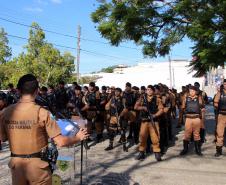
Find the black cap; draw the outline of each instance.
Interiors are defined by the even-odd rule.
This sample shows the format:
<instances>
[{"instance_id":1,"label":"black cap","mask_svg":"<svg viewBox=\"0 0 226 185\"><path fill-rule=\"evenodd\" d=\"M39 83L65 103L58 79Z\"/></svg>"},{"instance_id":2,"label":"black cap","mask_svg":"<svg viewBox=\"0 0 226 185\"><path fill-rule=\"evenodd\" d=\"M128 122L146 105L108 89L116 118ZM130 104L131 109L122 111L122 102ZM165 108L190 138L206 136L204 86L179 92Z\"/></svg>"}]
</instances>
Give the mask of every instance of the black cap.
<instances>
[{"instance_id":1,"label":"black cap","mask_svg":"<svg viewBox=\"0 0 226 185\"><path fill-rule=\"evenodd\" d=\"M225 78L223 82L226 82L226 80Z\"/></svg>"}]
</instances>

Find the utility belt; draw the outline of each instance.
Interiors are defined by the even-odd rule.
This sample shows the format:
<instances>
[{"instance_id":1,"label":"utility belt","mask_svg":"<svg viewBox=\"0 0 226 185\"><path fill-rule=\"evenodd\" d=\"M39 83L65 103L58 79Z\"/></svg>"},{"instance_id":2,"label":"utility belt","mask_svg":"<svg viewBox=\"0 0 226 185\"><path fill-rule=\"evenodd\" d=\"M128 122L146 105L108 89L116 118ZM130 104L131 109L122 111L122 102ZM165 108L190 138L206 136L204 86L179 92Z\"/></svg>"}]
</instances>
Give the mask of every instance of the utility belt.
<instances>
[{"instance_id":1,"label":"utility belt","mask_svg":"<svg viewBox=\"0 0 226 185\"><path fill-rule=\"evenodd\" d=\"M219 109L218 114L226 115L226 110L220 110Z\"/></svg>"},{"instance_id":2,"label":"utility belt","mask_svg":"<svg viewBox=\"0 0 226 185\"><path fill-rule=\"evenodd\" d=\"M90 111L97 111L97 110L96 106L89 106L91 107L87 110Z\"/></svg>"},{"instance_id":3,"label":"utility belt","mask_svg":"<svg viewBox=\"0 0 226 185\"><path fill-rule=\"evenodd\" d=\"M151 119L147 118L141 118L141 122L151 122ZM158 122L158 119L157 118L153 118L153 122Z\"/></svg>"},{"instance_id":4,"label":"utility belt","mask_svg":"<svg viewBox=\"0 0 226 185\"><path fill-rule=\"evenodd\" d=\"M41 152L37 152L39 153L27 154L17 154L11 153L11 157L25 158L41 158Z\"/></svg>"},{"instance_id":5,"label":"utility belt","mask_svg":"<svg viewBox=\"0 0 226 185\"><path fill-rule=\"evenodd\" d=\"M194 119L199 118L201 119L201 115L199 114L186 114L185 117L186 118Z\"/></svg>"},{"instance_id":6,"label":"utility belt","mask_svg":"<svg viewBox=\"0 0 226 185\"><path fill-rule=\"evenodd\" d=\"M51 172L53 173L53 172L56 168L56 164L58 156L58 151L55 145L51 143L50 145L52 146L49 146L41 150L41 152L39 152L31 154L17 154L11 153L11 157L25 158L29 159L27 158L39 158L43 161L48 162Z\"/></svg>"}]
</instances>

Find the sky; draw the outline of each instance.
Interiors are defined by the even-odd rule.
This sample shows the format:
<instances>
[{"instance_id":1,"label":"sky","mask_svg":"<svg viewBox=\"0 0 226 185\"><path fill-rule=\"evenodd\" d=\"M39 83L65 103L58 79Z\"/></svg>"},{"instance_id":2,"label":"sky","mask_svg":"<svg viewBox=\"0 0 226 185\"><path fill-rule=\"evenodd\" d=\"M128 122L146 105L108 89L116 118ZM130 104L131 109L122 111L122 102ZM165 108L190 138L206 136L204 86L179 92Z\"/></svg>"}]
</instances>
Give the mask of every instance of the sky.
<instances>
[{"instance_id":1,"label":"sky","mask_svg":"<svg viewBox=\"0 0 226 185\"><path fill-rule=\"evenodd\" d=\"M96 30L95 25L91 20L90 15L98 6L97 0L0 0L1 5L0 8L0 27L3 27L8 34L28 38L29 28L2 20L6 19L13 22L21 23L27 25L31 25L32 22L37 22L43 29L77 37L77 28L79 24L81 27L81 42L80 71L82 74L97 71L105 67L120 64L135 65L139 62L148 62L152 61L161 62L169 60L163 57L151 59L152 58L144 58L141 49L143 48L136 45L132 42L126 42L121 44L120 46L125 46L130 48L111 46L107 40L101 37L100 33ZM184 59L188 60L191 59L191 51L192 43L186 37L183 42L174 46L171 52L171 59ZM51 33L46 33L46 39L48 42L66 46L73 48L77 47L77 38L67 37ZM22 39L11 37L9 37L9 44L12 49L13 58L23 51L27 41ZM76 49L68 49L60 47L56 47L62 52L69 51L75 56L77 55ZM92 42L86 40L93 40L98 42ZM105 44L99 43L100 42L106 43Z\"/></svg>"}]
</instances>

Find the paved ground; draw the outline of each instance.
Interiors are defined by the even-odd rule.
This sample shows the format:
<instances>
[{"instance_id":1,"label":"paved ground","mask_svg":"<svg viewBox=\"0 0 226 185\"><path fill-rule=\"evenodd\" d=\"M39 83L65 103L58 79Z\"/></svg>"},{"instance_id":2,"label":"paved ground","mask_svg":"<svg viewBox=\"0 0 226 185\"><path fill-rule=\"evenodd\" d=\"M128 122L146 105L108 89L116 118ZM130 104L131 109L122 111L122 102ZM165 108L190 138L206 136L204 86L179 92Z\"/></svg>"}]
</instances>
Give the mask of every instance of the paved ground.
<instances>
[{"instance_id":1,"label":"paved ground","mask_svg":"<svg viewBox=\"0 0 226 185\"><path fill-rule=\"evenodd\" d=\"M84 178L85 184L94 185L152 185L226 185L226 152L224 152L224 156L217 158L214 157L215 150L215 146L213 142L214 136L213 137L215 124L212 108L208 107L206 116L207 136L207 141L203 146L203 152L204 156L201 158L194 154L193 150L195 149L191 145L189 155L185 157L181 157L178 155L182 148L182 143L183 131L174 129L177 133L175 143L172 143L172 147L168 149L167 154L163 157L163 161L158 163L155 160L153 155L148 156L145 161L137 161L133 158L137 155L137 145L130 148L128 153L122 152L122 146L116 144L116 148L109 152L104 151L104 149L108 144L107 140L101 143L92 147L87 154L87 165L84 164ZM9 171L7 167L8 156L9 154L7 147L6 147L3 153L0 153L0 185L9 185ZM75 148L76 154L76 182L72 183L76 185L79 181L79 162L80 156L79 147ZM64 173L57 171L56 173L60 174L63 178L66 185L72 171L68 170L70 172ZM72 155L74 149L61 149L61 155Z\"/></svg>"}]
</instances>

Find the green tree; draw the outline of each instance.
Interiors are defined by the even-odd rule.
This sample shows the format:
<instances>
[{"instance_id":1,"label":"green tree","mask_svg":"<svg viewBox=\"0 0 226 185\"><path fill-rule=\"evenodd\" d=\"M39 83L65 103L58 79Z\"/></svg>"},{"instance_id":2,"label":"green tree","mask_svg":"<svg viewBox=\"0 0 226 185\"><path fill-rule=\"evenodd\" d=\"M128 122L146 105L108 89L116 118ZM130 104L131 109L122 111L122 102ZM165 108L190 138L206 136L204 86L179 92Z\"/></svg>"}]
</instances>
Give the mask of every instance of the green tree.
<instances>
[{"instance_id":1,"label":"green tree","mask_svg":"<svg viewBox=\"0 0 226 185\"><path fill-rule=\"evenodd\" d=\"M111 73L113 73L115 68L117 68L117 66L115 64L114 66L110 66L106 68L102 68L100 72Z\"/></svg>"},{"instance_id":2,"label":"green tree","mask_svg":"<svg viewBox=\"0 0 226 185\"><path fill-rule=\"evenodd\" d=\"M11 55L11 49L8 44L9 42L7 37L7 33L5 32L3 28L0 28L0 64L4 64L5 63L10 59Z\"/></svg>"},{"instance_id":3,"label":"green tree","mask_svg":"<svg viewBox=\"0 0 226 185\"><path fill-rule=\"evenodd\" d=\"M41 47L45 45L46 41L45 43L45 34L41 27L35 22L33 22L30 29L29 34L28 44L24 47L27 49L27 53L33 57L35 58L36 57L39 55Z\"/></svg>"},{"instance_id":4,"label":"green tree","mask_svg":"<svg viewBox=\"0 0 226 185\"><path fill-rule=\"evenodd\" d=\"M2 88L3 84L3 83L7 78L7 76L5 72L6 69L5 64L10 60L11 54L11 49L8 44L9 42L7 37L7 33L5 32L3 28L0 28L0 89Z\"/></svg>"},{"instance_id":5,"label":"green tree","mask_svg":"<svg viewBox=\"0 0 226 185\"><path fill-rule=\"evenodd\" d=\"M111 44L118 46L122 41L132 40L137 44L143 46L143 52L145 56L155 57L168 55L171 48L177 43L181 42L185 36L186 36L194 42L193 53L194 57L190 64L191 70L195 70L197 71L195 76L203 76L210 68L224 65L226 57L226 25L226 1L216 0L173 0L169 1L159 0L114 0L110 1L100 0L98 7L91 16L94 23L97 23L97 28L103 37L109 40Z\"/></svg>"},{"instance_id":6,"label":"green tree","mask_svg":"<svg viewBox=\"0 0 226 185\"><path fill-rule=\"evenodd\" d=\"M34 74L38 79L41 85L50 85L48 84L56 85L60 79L66 82L70 82L70 84L73 79L74 81L73 72L75 68L74 65L74 57L68 52L61 54L59 50L53 47L53 45L45 40L45 33L37 23L32 23L29 35L28 43L25 47L26 51L20 54L12 60L6 63L1 67L0 72L0 76L2 70L4 73L3 83L3 87L6 87L9 82L16 84L18 80L21 76L25 74L30 73Z\"/></svg>"}]
</instances>

